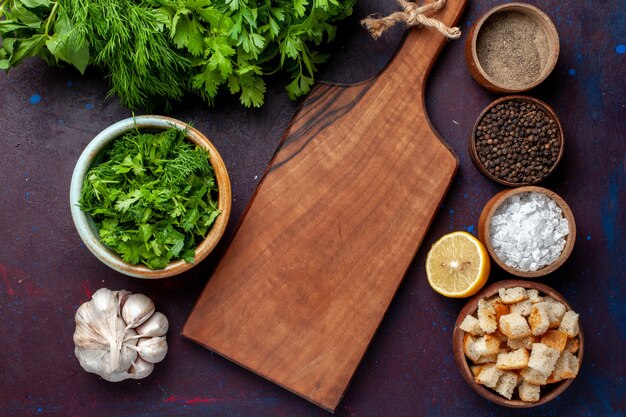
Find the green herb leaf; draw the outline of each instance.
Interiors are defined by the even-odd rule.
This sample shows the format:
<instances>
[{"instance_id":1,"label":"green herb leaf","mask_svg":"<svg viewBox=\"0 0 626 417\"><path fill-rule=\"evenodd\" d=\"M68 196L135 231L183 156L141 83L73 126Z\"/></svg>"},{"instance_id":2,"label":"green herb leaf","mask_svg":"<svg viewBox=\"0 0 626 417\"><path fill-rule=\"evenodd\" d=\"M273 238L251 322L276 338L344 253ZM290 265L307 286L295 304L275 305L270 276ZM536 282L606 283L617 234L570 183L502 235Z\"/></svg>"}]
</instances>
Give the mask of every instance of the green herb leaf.
<instances>
[{"instance_id":1,"label":"green herb leaf","mask_svg":"<svg viewBox=\"0 0 626 417\"><path fill-rule=\"evenodd\" d=\"M82 38L67 15L63 14L56 20L54 27L55 33L46 41L46 45L49 51L58 59L66 62L77 68L83 74L89 63L90 57L88 41Z\"/></svg>"},{"instance_id":2,"label":"green herb leaf","mask_svg":"<svg viewBox=\"0 0 626 417\"><path fill-rule=\"evenodd\" d=\"M299 74L290 84L286 86L286 89L290 98L294 99L298 97L308 93L311 87L314 83L313 78L302 75L304 74Z\"/></svg>"},{"instance_id":3,"label":"green herb leaf","mask_svg":"<svg viewBox=\"0 0 626 417\"><path fill-rule=\"evenodd\" d=\"M306 6L310 4L309 3L308 0L294 0L293 5L294 10L297 17L303 17L306 12Z\"/></svg>"},{"instance_id":4,"label":"green herb leaf","mask_svg":"<svg viewBox=\"0 0 626 417\"><path fill-rule=\"evenodd\" d=\"M28 9L23 1L14 1L13 4L13 8L11 11L12 18L22 23L26 26L32 29L37 29L41 27L44 22L35 12Z\"/></svg>"},{"instance_id":5,"label":"green herb leaf","mask_svg":"<svg viewBox=\"0 0 626 417\"><path fill-rule=\"evenodd\" d=\"M27 39L17 39L16 42L17 46L14 46L15 50L11 56L10 62L12 66L16 65L26 58L31 56L36 55L40 52L41 48L45 46L46 38L44 34L39 34Z\"/></svg>"},{"instance_id":6,"label":"green herb leaf","mask_svg":"<svg viewBox=\"0 0 626 417\"><path fill-rule=\"evenodd\" d=\"M52 4L49 0L17 0L16 3L20 3L29 8L44 7L48 7Z\"/></svg>"},{"instance_id":7,"label":"green herb leaf","mask_svg":"<svg viewBox=\"0 0 626 417\"><path fill-rule=\"evenodd\" d=\"M0 35L4 36L5 35L10 32L12 32L18 30L27 30L30 28L29 27L21 23L15 21L9 20L3 20L5 21L0 21Z\"/></svg>"},{"instance_id":8,"label":"green herb leaf","mask_svg":"<svg viewBox=\"0 0 626 417\"><path fill-rule=\"evenodd\" d=\"M240 101L244 106L248 107L252 106L259 107L263 105L266 88L264 81L259 77L248 72L240 76L239 83L241 90Z\"/></svg>"}]
</instances>

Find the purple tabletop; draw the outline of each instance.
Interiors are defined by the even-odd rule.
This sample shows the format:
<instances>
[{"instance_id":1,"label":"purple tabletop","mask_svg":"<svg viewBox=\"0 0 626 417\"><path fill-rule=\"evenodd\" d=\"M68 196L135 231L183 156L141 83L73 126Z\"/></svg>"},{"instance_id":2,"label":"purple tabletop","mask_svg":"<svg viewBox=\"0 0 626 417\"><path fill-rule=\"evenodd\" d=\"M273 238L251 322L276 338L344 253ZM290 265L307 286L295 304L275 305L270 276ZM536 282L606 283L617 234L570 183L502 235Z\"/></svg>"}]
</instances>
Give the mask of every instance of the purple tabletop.
<instances>
[{"instance_id":1,"label":"purple tabletop","mask_svg":"<svg viewBox=\"0 0 626 417\"><path fill-rule=\"evenodd\" d=\"M100 263L81 242L71 220L68 194L72 169L84 147L101 129L132 114L114 98L107 98L108 86L100 73L88 71L85 77L70 69L51 68L40 60L32 60L0 77L0 415L5 416L294 416L324 416L329 413L180 336L181 328L225 248L298 103L291 102L283 90L284 78L271 78L264 108L244 110L234 98L223 95L214 109L191 97L167 115L191 122L213 141L227 163L233 189L233 211L229 227L215 254L185 274L170 279L145 281L123 276ZM444 233L463 229L475 235L479 213L489 198L503 188L483 177L470 161L466 139L480 111L497 96L481 88L468 74L463 47L470 24L500 1L471 1L461 23L463 38L448 43L433 68L426 92L426 104L433 126L457 154L461 167L420 249L336 412L338 416L610 416L626 414L626 296L624 221L626 140L626 6L622 0L549 2L529 1L543 9L553 20L559 33L561 50L557 66L545 83L529 93L552 106L562 121L566 139L565 155L555 174L541 185L559 193L573 209L577 226L576 245L568 263L540 281L562 293L580 314L586 338L585 356L580 374L566 392L549 404L534 409L514 410L499 407L478 396L463 380L454 363L451 344L453 324L465 300L446 299L429 289L424 270L424 259L430 245ZM81 369L73 353L74 313L100 287L148 294L170 321L168 356L146 380L110 383ZM375 11L386 12L395 8L395 3L359 0L353 17L343 25L320 79L349 84L374 76L389 61L402 35L400 27L374 43L357 24L357 19ZM494 269L488 282L512 278L503 271Z\"/></svg>"}]
</instances>

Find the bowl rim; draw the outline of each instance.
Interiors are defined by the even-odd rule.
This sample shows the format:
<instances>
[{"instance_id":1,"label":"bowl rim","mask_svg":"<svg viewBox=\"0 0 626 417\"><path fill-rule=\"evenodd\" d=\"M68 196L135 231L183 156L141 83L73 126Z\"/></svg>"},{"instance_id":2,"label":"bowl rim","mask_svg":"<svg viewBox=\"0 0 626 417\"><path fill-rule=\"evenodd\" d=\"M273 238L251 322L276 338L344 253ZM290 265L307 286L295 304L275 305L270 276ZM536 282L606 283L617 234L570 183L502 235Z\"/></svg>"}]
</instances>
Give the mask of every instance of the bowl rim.
<instances>
[{"instance_id":1,"label":"bowl rim","mask_svg":"<svg viewBox=\"0 0 626 417\"><path fill-rule=\"evenodd\" d=\"M479 171L488 178L498 183L511 187L522 187L537 184L543 181L552 174L560 163L564 154L565 144L565 138L562 126L560 121L554 110L546 103L533 97L521 95L510 95L496 99L485 107L479 115L476 120L468 138L468 147L471 160ZM552 165L547 173L532 182L526 182L514 183L497 177L490 173L480 160L476 147L476 135L477 129L484 116L493 108L499 104L509 101L515 100L524 101L533 103L541 107L555 122L557 127L557 131L560 141L559 152L556 160Z\"/></svg>"},{"instance_id":2,"label":"bowl rim","mask_svg":"<svg viewBox=\"0 0 626 417\"><path fill-rule=\"evenodd\" d=\"M495 282L484 288L471 298L460 311L455 324L452 340L454 360L463 378L474 391L484 398L499 405L512 408L532 408L548 403L565 391L573 382L575 378L566 379L552 385L552 389L544 395L536 402L525 402L521 400L508 400L486 387L475 382L462 347L465 332L458 328L467 314L472 314L476 311L479 300L496 294L500 288L509 288L521 286L527 289L537 289L545 295L549 295L562 303L570 310L576 311L562 295L552 288L544 284L534 281L527 281L514 279ZM584 349L584 336L582 326L579 331L579 349L577 353L580 368L582 364Z\"/></svg>"},{"instance_id":3,"label":"bowl rim","mask_svg":"<svg viewBox=\"0 0 626 417\"><path fill-rule=\"evenodd\" d=\"M509 273L520 277L529 278L537 278L553 272L565 263L571 254L576 240L576 226L574 216L572 210L562 197L553 191L543 187L535 186L526 186L516 188L503 190L495 194L484 206L479 217L478 226L478 235L479 239L485 246L492 259L501 268ZM496 254L490 239L489 225L494 213L501 204L511 196L526 192L536 192L544 194L550 198L561 208L564 218L568 221L569 233L565 238L566 244L558 258L552 263L536 271L522 271L511 267L505 264Z\"/></svg>"},{"instance_id":4,"label":"bowl rim","mask_svg":"<svg viewBox=\"0 0 626 417\"><path fill-rule=\"evenodd\" d=\"M167 116L151 115L144 115L123 119L109 126L96 135L87 145L77 160L71 179L69 196L71 213L74 224L82 241L92 254L109 267L123 274L137 278L152 279L167 278L181 273L190 269L204 259L215 247L226 230L231 211L232 199L230 180L223 159L215 147L201 132L184 122ZM95 157L114 140L126 132L136 128L147 128L166 129L172 126L182 130L187 129L187 138L208 151L210 155L209 161L214 170L218 187L218 207L221 211L205 238L196 248L194 263L189 263L181 259L170 263L163 269L152 270L142 265L131 264L124 261L115 253L100 242L94 227L91 216L80 209L78 203L82 189L84 179Z\"/></svg>"},{"instance_id":5,"label":"bowl rim","mask_svg":"<svg viewBox=\"0 0 626 417\"><path fill-rule=\"evenodd\" d=\"M469 54L478 73L483 80L476 80L490 90L503 93L518 93L530 90L542 83L552 72L556 65L560 51L560 40L556 27L548 15L537 7L527 3L519 2L511 2L495 6L482 15L472 28L468 41ZM477 40L483 25L495 14L508 11L514 11L524 14L534 20L543 30L546 35L548 44L550 48L547 61L536 80L529 84L524 86L515 88L496 82L483 68L477 54Z\"/></svg>"}]
</instances>

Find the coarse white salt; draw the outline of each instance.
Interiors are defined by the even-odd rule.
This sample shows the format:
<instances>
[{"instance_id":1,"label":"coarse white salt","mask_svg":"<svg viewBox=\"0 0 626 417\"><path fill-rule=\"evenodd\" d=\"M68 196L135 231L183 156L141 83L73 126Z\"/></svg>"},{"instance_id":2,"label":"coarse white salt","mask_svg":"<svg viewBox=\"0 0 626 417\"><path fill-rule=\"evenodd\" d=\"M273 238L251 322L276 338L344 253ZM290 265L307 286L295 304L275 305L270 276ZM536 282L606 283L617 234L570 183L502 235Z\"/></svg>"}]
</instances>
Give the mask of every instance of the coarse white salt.
<instances>
[{"instance_id":1,"label":"coarse white salt","mask_svg":"<svg viewBox=\"0 0 626 417\"><path fill-rule=\"evenodd\" d=\"M535 192L527 192L513 195L505 200L495 211L490 224L490 239L496 254L504 264L515 269L528 272L538 270L549 265L558 259L566 243L565 237L569 234L569 227L568 222L563 215L561 208L551 198L544 194Z\"/></svg>"}]
</instances>

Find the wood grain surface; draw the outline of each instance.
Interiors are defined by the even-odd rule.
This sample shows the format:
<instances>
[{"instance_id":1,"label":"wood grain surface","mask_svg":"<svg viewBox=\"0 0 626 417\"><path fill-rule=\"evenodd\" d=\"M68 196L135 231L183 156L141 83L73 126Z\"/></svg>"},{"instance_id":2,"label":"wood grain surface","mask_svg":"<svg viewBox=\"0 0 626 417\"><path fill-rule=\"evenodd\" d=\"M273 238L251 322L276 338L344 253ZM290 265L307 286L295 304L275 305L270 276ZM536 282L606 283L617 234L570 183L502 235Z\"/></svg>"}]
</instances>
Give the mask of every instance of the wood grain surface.
<instances>
[{"instance_id":1,"label":"wood grain surface","mask_svg":"<svg viewBox=\"0 0 626 417\"><path fill-rule=\"evenodd\" d=\"M244 215L234 239L202 294L183 330L183 335L330 411L336 408L418 248L455 174L458 163L455 156L432 129L424 108L424 86L431 66L446 40L434 30L411 30L394 60L377 79L349 87L318 85L306 100L285 134L283 141ZM458 20L465 6L465 0L450 1L437 17L451 26Z\"/></svg>"}]
</instances>

